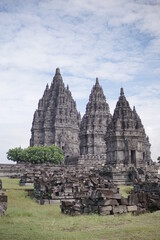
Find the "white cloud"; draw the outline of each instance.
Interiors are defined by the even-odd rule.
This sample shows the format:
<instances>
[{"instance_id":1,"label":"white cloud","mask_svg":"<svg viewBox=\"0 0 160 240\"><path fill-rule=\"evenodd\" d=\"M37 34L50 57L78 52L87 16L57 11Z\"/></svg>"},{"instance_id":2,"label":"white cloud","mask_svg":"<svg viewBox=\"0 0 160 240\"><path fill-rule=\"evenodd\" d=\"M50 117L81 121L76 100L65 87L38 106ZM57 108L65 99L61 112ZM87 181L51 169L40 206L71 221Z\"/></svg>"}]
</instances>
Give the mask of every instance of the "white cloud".
<instances>
[{"instance_id":1,"label":"white cloud","mask_svg":"<svg viewBox=\"0 0 160 240\"><path fill-rule=\"evenodd\" d=\"M52 0L39 1L37 0L19 1L8 0L0 2L0 26L1 30L0 43L0 85L1 117L0 121L1 135L4 141L0 151L0 161L4 162L6 149L16 145L22 145L27 146L30 138L30 131L33 113L37 106L38 101L42 94L47 82L50 84L56 67L60 67L65 84L69 84L74 98L76 99L78 108L83 113L93 84L96 77L99 77L112 112L119 93L119 88L122 82L131 97L129 98L132 104L137 106L139 114L142 115L142 119L152 143L152 150L154 158L158 154L160 141L157 136L160 131L158 127L158 122L160 117L159 108L159 92L160 88L156 86L159 80L160 66L159 68L160 51L160 30L158 24L160 20L160 1L147 1L111 0L107 1L85 0L61 0L56 2Z\"/></svg>"}]
</instances>

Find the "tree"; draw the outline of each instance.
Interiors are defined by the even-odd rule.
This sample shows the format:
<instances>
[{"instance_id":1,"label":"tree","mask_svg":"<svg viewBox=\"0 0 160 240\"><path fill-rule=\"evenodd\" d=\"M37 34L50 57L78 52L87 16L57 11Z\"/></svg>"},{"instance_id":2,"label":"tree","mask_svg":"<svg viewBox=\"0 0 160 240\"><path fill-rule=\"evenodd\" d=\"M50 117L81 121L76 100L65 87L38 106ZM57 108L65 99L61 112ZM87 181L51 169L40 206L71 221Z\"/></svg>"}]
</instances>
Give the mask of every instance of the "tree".
<instances>
[{"instance_id":1,"label":"tree","mask_svg":"<svg viewBox=\"0 0 160 240\"><path fill-rule=\"evenodd\" d=\"M58 164L64 160L64 156L62 151L63 150L58 147L53 145L49 146L35 146L22 149L21 147L12 149L9 149L7 153L7 159L10 160L18 162L39 163L37 164L46 163L51 163Z\"/></svg>"},{"instance_id":2,"label":"tree","mask_svg":"<svg viewBox=\"0 0 160 240\"><path fill-rule=\"evenodd\" d=\"M160 155L157 159L160 164Z\"/></svg>"},{"instance_id":3,"label":"tree","mask_svg":"<svg viewBox=\"0 0 160 240\"><path fill-rule=\"evenodd\" d=\"M9 151L7 153L7 159L10 160L19 162L24 161L25 161L24 155L24 151L21 147L17 147L19 148L9 149Z\"/></svg>"}]
</instances>

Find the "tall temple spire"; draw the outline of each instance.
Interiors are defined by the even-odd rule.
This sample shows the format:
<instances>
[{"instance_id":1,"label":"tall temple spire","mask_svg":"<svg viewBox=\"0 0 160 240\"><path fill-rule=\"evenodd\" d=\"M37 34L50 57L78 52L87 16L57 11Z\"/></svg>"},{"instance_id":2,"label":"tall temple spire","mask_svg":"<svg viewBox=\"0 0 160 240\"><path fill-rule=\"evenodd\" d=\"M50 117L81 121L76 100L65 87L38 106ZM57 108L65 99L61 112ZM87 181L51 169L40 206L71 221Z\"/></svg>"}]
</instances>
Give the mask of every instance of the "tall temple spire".
<instances>
[{"instance_id":1,"label":"tall temple spire","mask_svg":"<svg viewBox=\"0 0 160 240\"><path fill-rule=\"evenodd\" d=\"M102 89L99 84L98 79L99 78L96 78L96 82L91 91L91 93L89 97L89 101L86 107L86 111L84 116L83 116L80 128L80 154L83 155L87 154L96 155L102 155L106 153L106 147L104 137L108 124L111 120L111 116L108 104L107 103Z\"/></svg>"},{"instance_id":2,"label":"tall temple spire","mask_svg":"<svg viewBox=\"0 0 160 240\"><path fill-rule=\"evenodd\" d=\"M32 134L30 144L32 146L45 145L49 145L54 144L62 148L66 156L77 156L79 153L79 128L80 116L76 108L76 104L70 92L68 87L65 88L62 77L60 73L60 69L58 67L57 69L50 88L47 85L44 93L42 98L39 102L38 108L35 113L33 121L31 130Z\"/></svg>"},{"instance_id":3,"label":"tall temple spire","mask_svg":"<svg viewBox=\"0 0 160 240\"><path fill-rule=\"evenodd\" d=\"M51 85L51 89L53 89L56 84L57 88L59 85L63 85L64 88L64 85L63 80L61 75L60 70L59 68L56 68L55 74L53 78L53 80Z\"/></svg>"},{"instance_id":4,"label":"tall temple spire","mask_svg":"<svg viewBox=\"0 0 160 240\"><path fill-rule=\"evenodd\" d=\"M149 165L151 161L150 152L150 144L146 137L145 131L141 122L141 120L136 111L135 107L133 107L133 110L130 108L129 103L124 95L123 87L120 91L120 96L117 102L116 106L111 123L108 126L105 138L107 147L107 162L113 164L123 164L127 165L132 164L138 167L143 166L147 163ZM116 151L116 155L112 154Z\"/></svg>"},{"instance_id":5,"label":"tall temple spire","mask_svg":"<svg viewBox=\"0 0 160 240\"><path fill-rule=\"evenodd\" d=\"M121 86L120 95L123 96L124 96L124 91L122 87Z\"/></svg>"},{"instance_id":6,"label":"tall temple spire","mask_svg":"<svg viewBox=\"0 0 160 240\"><path fill-rule=\"evenodd\" d=\"M60 68L56 68L56 74L54 75L61 75L60 70Z\"/></svg>"}]
</instances>

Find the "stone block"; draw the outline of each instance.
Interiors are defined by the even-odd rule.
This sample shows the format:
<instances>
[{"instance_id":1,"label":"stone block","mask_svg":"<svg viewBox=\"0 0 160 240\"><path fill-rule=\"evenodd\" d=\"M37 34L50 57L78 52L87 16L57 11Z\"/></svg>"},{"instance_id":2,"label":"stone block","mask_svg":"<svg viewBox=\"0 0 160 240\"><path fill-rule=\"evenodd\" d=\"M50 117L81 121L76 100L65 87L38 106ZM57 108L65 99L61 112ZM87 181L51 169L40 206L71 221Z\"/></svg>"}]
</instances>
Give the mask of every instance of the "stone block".
<instances>
[{"instance_id":1,"label":"stone block","mask_svg":"<svg viewBox=\"0 0 160 240\"><path fill-rule=\"evenodd\" d=\"M111 211L100 211L99 214L103 216L110 215L111 213Z\"/></svg>"},{"instance_id":2,"label":"stone block","mask_svg":"<svg viewBox=\"0 0 160 240\"><path fill-rule=\"evenodd\" d=\"M136 205L132 205L134 206L127 206L127 211L130 212L136 212L138 209Z\"/></svg>"},{"instance_id":3,"label":"stone block","mask_svg":"<svg viewBox=\"0 0 160 240\"><path fill-rule=\"evenodd\" d=\"M63 200L62 199L61 204L66 207L73 206L75 202L74 200Z\"/></svg>"},{"instance_id":4,"label":"stone block","mask_svg":"<svg viewBox=\"0 0 160 240\"><path fill-rule=\"evenodd\" d=\"M100 206L99 209L99 214L102 215L110 215L112 210L112 206Z\"/></svg>"},{"instance_id":5,"label":"stone block","mask_svg":"<svg viewBox=\"0 0 160 240\"><path fill-rule=\"evenodd\" d=\"M0 203L5 202L7 202L7 196L5 195L0 195Z\"/></svg>"},{"instance_id":6,"label":"stone block","mask_svg":"<svg viewBox=\"0 0 160 240\"><path fill-rule=\"evenodd\" d=\"M59 204L60 202L60 200L56 200L58 199L54 200L49 200L49 204Z\"/></svg>"},{"instance_id":7,"label":"stone block","mask_svg":"<svg viewBox=\"0 0 160 240\"><path fill-rule=\"evenodd\" d=\"M113 214L120 214L128 212L127 211L127 206L125 205L121 205L117 206L113 206Z\"/></svg>"},{"instance_id":8,"label":"stone block","mask_svg":"<svg viewBox=\"0 0 160 240\"><path fill-rule=\"evenodd\" d=\"M99 206L99 210L102 211L111 211L112 210L112 206Z\"/></svg>"},{"instance_id":9,"label":"stone block","mask_svg":"<svg viewBox=\"0 0 160 240\"><path fill-rule=\"evenodd\" d=\"M118 206L119 204L117 200L115 199L108 199L106 200L99 200L97 204L100 206L110 206L108 205L113 206Z\"/></svg>"},{"instance_id":10,"label":"stone block","mask_svg":"<svg viewBox=\"0 0 160 240\"><path fill-rule=\"evenodd\" d=\"M123 197L122 195L121 199L120 203L121 201L121 205L128 205L128 199Z\"/></svg>"}]
</instances>

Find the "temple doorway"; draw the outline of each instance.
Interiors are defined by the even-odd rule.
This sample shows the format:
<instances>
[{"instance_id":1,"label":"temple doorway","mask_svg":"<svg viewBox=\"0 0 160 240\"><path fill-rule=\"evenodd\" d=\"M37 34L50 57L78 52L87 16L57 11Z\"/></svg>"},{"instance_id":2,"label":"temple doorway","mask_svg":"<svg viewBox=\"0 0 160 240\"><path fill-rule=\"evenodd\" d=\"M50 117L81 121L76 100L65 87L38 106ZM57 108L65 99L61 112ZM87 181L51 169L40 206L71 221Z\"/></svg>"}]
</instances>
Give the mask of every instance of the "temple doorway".
<instances>
[{"instance_id":1,"label":"temple doorway","mask_svg":"<svg viewBox=\"0 0 160 240\"><path fill-rule=\"evenodd\" d=\"M137 165L136 164L136 151L135 150L131 150L131 164Z\"/></svg>"}]
</instances>

